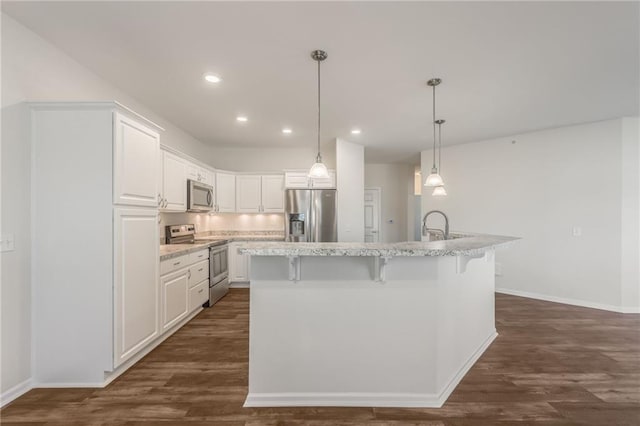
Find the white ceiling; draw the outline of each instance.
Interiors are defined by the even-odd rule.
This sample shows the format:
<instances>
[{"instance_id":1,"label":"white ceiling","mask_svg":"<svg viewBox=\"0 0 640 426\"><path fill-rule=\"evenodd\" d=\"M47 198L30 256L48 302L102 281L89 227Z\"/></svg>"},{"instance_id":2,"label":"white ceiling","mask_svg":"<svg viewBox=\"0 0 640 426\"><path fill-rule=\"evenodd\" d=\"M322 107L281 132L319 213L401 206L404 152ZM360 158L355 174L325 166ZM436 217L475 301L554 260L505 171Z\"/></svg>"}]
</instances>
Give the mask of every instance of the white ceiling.
<instances>
[{"instance_id":1,"label":"white ceiling","mask_svg":"<svg viewBox=\"0 0 640 426\"><path fill-rule=\"evenodd\" d=\"M330 57L322 64L323 140L340 137L365 145L369 161L406 161L431 143L431 93L425 82L432 77L442 77L443 83L438 89L438 117L448 120L443 127L444 144L455 144L570 124L639 114L639 4L602 2L538 3L502 2L491 3L297 2L272 3L220 2L92 2L44 3L4 1L1 9L66 52L75 59L207 144L234 146L313 146L316 136L316 64L309 56L312 49L325 49ZM214 88L201 78L208 71L221 75L224 81ZM246 126L235 122L238 113L250 117ZM282 126L290 126L295 132L288 136L281 134ZM350 129L357 126L363 130L361 136L351 136Z\"/></svg>"}]
</instances>

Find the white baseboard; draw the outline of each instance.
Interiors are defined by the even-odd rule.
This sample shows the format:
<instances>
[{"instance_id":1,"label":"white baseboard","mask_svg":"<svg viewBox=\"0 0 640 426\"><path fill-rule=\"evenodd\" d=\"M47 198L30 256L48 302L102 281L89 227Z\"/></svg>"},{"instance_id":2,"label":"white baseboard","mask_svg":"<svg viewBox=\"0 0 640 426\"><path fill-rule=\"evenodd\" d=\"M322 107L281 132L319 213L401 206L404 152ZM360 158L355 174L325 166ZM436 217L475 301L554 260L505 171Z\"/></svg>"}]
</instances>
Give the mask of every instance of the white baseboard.
<instances>
[{"instance_id":1,"label":"white baseboard","mask_svg":"<svg viewBox=\"0 0 640 426\"><path fill-rule=\"evenodd\" d=\"M0 395L0 407L3 407L24 394L33 388L33 383L31 377L7 390Z\"/></svg>"},{"instance_id":2,"label":"white baseboard","mask_svg":"<svg viewBox=\"0 0 640 426\"><path fill-rule=\"evenodd\" d=\"M620 313L640 313L640 307L624 307L613 305L604 304L574 299L551 296L542 294L504 288L496 288L494 292L498 293L535 299L570 305L596 309Z\"/></svg>"},{"instance_id":3,"label":"white baseboard","mask_svg":"<svg viewBox=\"0 0 640 426\"><path fill-rule=\"evenodd\" d=\"M193 312L187 317L175 325L169 330L163 334L131 358L126 361L111 372L105 372L105 381L99 382L32 382L31 388L104 388L143 358L197 315L204 309L200 308Z\"/></svg>"},{"instance_id":4,"label":"white baseboard","mask_svg":"<svg viewBox=\"0 0 640 426\"><path fill-rule=\"evenodd\" d=\"M354 392L340 393L336 392L322 393L248 393L243 407L286 407L301 406L305 407L318 406L349 407L364 407L441 408L455 388L470 369L498 335L495 331L487 338L452 377L440 393L436 394L424 393L376 393Z\"/></svg>"},{"instance_id":5,"label":"white baseboard","mask_svg":"<svg viewBox=\"0 0 640 426\"><path fill-rule=\"evenodd\" d=\"M250 283L248 282L234 282L230 283L230 288L250 288Z\"/></svg>"},{"instance_id":6,"label":"white baseboard","mask_svg":"<svg viewBox=\"0 0 640 426\"><path fill-rule=\"evenodd\" d=\"M447 384L440 393L439 400L439 405L436 407L441 407L446 401L464 377L477 361L496 338L497 338L498 334L495 328L492 333L484 340L478 348L452 377L448 380Z\"/></svg>"}]
</instances>

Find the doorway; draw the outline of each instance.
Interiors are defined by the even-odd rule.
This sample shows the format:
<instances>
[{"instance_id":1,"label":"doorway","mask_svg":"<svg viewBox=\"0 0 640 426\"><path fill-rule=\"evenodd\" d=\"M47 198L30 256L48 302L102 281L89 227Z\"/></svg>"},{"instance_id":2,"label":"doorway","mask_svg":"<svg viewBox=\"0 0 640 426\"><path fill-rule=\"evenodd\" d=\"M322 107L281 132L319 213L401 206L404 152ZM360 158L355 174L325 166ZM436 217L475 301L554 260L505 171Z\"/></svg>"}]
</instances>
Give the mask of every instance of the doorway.
<instances>
[{"instance_id":1,"label":"doorway","mask_svg":"<svg viewBox=\"0 0 640 426\"><path fill-rule=\"evenodd\" d=\"M365 242L379 242L382 240L380 223L381 213L381 188L365 188L364 193L364 214Z\"/></svg>"}]
</instances>

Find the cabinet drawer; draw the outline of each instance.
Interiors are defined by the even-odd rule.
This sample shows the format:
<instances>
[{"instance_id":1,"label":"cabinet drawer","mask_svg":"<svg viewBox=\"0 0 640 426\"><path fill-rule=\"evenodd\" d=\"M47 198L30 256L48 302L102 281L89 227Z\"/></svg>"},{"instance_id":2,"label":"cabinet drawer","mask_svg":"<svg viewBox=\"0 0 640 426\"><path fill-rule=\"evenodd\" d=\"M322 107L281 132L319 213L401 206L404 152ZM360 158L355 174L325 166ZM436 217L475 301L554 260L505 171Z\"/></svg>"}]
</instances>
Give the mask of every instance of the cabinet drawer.
<instances>
[{"instance_id":1,"label":"cabinet drawer","mask_svg":"<svg viewBox=\"0 0 640 426\"><path fill-rule=\"evenodd\" d=\"M209 284L208 280L204 280L189 290L189 312L191 312L202 306L209 298Z\"/></svg>"},{"instance_id":2,"label":"cabinet drawer","mask_svg":"<svg viewBox=\"0 0 640 426\"><path fill-rule=\"evenodd\" d=\"M189 256L187 255L180 256L165 260L160 263L160 276L174 271L184 267L189 264Z\"/></svg>"},{"instance_id":3,"label":"cabinet drawer","mask_svg":"<svg viewBox=\"0 0 640 426\"><path fill-rule=\"evenodd\" d=\"M209 263L208 259L203 261L195 264L189 268L190 272L190 287L196 284L199 284L200 282L209 278Z\"/></svg>"},{"instance_id":4,"label":"cabinet drawer","mask_svg":"<svg viewBox=\"0 0 640 426\"><path fill-rule=\"evenodd\" d=\"M209 258L209 250L208 248L189 254L189 262L187 263L191 264L205 260Z\"/></svg>"}]
</instances>

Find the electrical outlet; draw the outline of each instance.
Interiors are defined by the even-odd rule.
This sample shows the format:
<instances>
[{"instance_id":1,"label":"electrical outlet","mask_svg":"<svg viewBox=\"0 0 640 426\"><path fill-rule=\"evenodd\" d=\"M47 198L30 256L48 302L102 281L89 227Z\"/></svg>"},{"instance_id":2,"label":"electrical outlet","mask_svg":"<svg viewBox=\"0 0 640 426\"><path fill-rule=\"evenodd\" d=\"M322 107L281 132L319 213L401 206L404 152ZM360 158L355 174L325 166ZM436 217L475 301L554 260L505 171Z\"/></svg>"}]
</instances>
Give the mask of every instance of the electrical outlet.
<instances>
[{"instance_id":1,"label":"electrical outlet","mask_svg":"<svg viewBox=\"0 0 640 426\"><path fill-rule=\"evenodd\" d=\"M502 267L501 263L497 262L495 264L495 276L501 276L503 275L502 271Z\"/></svg>"},{"instance_id":2,"label":"electrical outlet","mask_svg":"<svg viewBox=\"0 0 640 426\"><path fill-rule=\"evenodd\" d=\"M6 234L1 237L0 242L0 251L3 252L7 252L14 251L14 234Z\"/></svg>"},{"instance_id":3,"label":"electrical outlet","mask_svg":"<svg viewBox=\"0 0 640 426\"><path fill-rule=\"evenodd\" d=\"M581 227L577 226L574 226L572 229L572 235L575 237L581 237L582 235L582 231Z\"/></svg>"}]
</instances>

